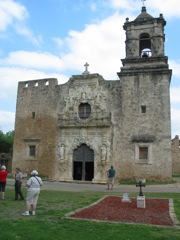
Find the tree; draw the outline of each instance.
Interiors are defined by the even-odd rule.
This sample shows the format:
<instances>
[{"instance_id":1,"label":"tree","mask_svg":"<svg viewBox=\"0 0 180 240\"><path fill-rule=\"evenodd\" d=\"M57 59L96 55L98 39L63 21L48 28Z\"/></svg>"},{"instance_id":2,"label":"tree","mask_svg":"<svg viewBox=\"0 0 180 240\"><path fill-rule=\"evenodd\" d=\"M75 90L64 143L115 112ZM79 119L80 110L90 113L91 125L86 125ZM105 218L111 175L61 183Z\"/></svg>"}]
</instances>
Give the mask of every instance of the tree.
<instances>
[{"instance_id":1,"label":"tree","mask_svg":"<svg viewBox=\"0 0 180 240\"><path fill-rule=\"evenodd\" d=\"M1 131L0 132L0 153L11 153L13 148L14 135L14 131L10 131L5 134Z\"/></svg>"}]
</instances>

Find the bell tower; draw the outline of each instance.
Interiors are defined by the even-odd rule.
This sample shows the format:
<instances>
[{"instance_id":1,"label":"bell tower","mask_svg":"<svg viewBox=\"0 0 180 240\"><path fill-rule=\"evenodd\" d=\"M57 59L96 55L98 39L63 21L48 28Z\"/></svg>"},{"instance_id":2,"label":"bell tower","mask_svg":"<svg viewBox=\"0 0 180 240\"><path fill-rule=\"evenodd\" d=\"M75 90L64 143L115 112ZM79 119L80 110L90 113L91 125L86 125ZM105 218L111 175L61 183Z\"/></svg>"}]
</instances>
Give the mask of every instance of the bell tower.
<instances>
[{"instance_id":1,"label":"bell tower","mask_svg":"<svg viewBox=\"0 0 180 240\"><path fill-rule=\"evenodd\" d=\"M123 27L126 32L126 58L151 57L165 56L164 55L164 43L165 39L164 30L164 26L166 25L166 21L164 19L162 14L160 14L159 18L154 18L146 12L146 7L144 6L143 5L141 13L134 21L130 22L128 18L126 18L126 21Z\"/></svg>"},{"instance_id":2,"label":"bell tower","mask_svg":"<svg viewBox=\"0 0 180 240\"><path fill-rule=\"evenodd\" d=\"M121 60L123 65L118 73L122 87L121 110L121 122L123 126L122 131L122 135L124 139L129 145L131 149L129 153L129 160L133 155L134 161L134 167L133 171L135 176L142 176L154 179L159 176L164 179L170 179L172 171L171 160L171 131L170 108L170 93L169 89L172 72L168 65L168 58L164 52L164 46L165 40L164 27L166 23L162 14L161 13L157 19L148 14L145 6L143 6L140 14L134 21L130 21L127 17L123 27L126 34L125 48L126 50L126 58ZM124 164L123 168L130 168L126 165L127 160L125 156L123 164Z\"/></svg>"},{"instance_id":3,"label":"bell tower","mask_svg":"<svg viewBox=\"0 0 180 240\"><path fill-rule=\"evenodd\" d=\"M123 68L121 69L121 73L117 73L120 78L124 71L131 70L135 67L139 69L149 68L153 69L157 69L158 66L164 69L168 67L167 62L168 58L164 54L164 44L165 40L164 27L166 25L166 21L164 19L162 14L160 14L159 18L155 18L146 12L146 8L147 7L143 6L140 15L133 21L129 21L129 18L126 18L126 22L124 24L123 28L126 32L126 42L125 40L126 48L126 58L122 60Z\"/></svg>"}]
</instances>

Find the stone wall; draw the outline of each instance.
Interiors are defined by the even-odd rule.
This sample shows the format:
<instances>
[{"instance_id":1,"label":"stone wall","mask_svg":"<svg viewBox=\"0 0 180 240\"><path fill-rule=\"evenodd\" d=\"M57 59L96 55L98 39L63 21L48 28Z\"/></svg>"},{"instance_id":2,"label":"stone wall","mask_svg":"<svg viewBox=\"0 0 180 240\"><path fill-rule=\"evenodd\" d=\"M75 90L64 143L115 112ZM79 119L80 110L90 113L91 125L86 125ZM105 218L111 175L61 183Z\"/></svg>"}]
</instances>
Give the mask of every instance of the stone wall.
<instances>
[{"instance_id":1,"label":"stone wall","mask_svg":"<svg viewBox=\"0 0 180 240\"><path fill-rule=\"evenodd\" d=\"M158 75L153 77L153 81L150 75L131 77L122 77L121 81L106 81L98 74L89 74L85 76L81 75L73 76L66 84L58 85L56 79L47 79L24 82L19 82L16 116L13 167L20 167L24 174L29 172L33 169L37 169L42 176L46 176L55 180L64 181L73 181L73 155L75 150L83 144L87 145L94 153L94 177L92 181L95 183L106 183L106 172L110 165L114 165L116 172L116 180L140 178L163 180L171 179L171 163L170 159L171 145L169 139L169 110L166 104L168 100L168 90L165 75L163 81ZM81 120L78 116L78 105L83 102L91 104L91 116L85 120ZM139 147L148 147L148 159L139 160ZM29 146L36 146L36 156L29 156ZM147 107L146 113L141 112L142 105ZM160 121L166 115L166 121ZM50 85L45 85L47 81Z\"/></svg>"},{"instance_id":2,"label":"stone wall","mask_svg":"<svg viewBox=\"0 0 180 240\"><path fill-rule=\"evenodd\" d=\"M114 165L116 172L116 181L123 179L130 180L137 178L145 178L149 180L171 180L172 171L171 152L170 94L169 89L172 71L168 67L168 59L164 54L164 27L166 23L162 15L157 19L146 13L146 9L144 6L140 15L131 23L127 17L124 27L126 34L126 58L122 60L122 66L118 74L119 80L106 81L101 75L96 73L92 74L88 71L88 64L83 65L87 68L82 74L72 76L67 83L58 85L57 79L44 79L20 82L18 86L13 163L13 167L20 167L26 174L33 168L37 169L41 175L60 181L73 181L80 175L82 180L87 180L86 173L92 176L92 183L106 183L106 172L110 165ZM80 106L84 106L83 111L90 111L89 117L81 118ZM151 53L149 57L143 58L142 52L147 49ZM30 150L34 147L37 153L32 155Z\"/></svg>"},{"instance_id":3,"label":"stone wall","mask_svg":"<svg viewBox=\"0 0 180 240\"><path fill-rule=\"evenodd\" d=\"M179 137L177 134L173 140L172 138L172 173L175 174L180 174L180 144Z\"/></svg>"}]
</instances>

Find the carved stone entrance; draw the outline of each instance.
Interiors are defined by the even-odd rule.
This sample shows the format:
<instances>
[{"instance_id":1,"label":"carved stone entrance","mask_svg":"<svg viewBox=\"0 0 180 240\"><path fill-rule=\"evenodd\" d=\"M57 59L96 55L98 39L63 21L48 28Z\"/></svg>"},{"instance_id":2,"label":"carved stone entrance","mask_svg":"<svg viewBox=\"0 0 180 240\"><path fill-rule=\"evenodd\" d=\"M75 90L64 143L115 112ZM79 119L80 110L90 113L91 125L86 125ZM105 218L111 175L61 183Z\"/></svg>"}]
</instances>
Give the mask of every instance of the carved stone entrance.
<instances>
[{"instance_id":1,"label":"carved stone entrance","mask_svg":"<svg viewBox=\"0 0 180 240\"><path fill-rule=\"evenodd\" d=\"M81 146L74 150L73 159L73 180L92 181L92 180L94 177L94 151L87 146L86 144L82 144Z\"/></svg>"}]
</instances>

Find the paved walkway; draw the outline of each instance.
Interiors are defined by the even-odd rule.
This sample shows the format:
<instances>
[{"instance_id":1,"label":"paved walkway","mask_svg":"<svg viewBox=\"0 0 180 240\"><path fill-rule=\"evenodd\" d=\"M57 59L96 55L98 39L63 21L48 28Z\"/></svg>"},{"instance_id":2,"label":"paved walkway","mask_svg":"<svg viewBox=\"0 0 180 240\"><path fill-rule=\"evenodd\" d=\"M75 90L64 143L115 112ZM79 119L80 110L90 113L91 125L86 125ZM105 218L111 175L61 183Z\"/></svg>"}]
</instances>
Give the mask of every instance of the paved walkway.
<instances>
[{"instance_id":1,"label":"paved walkway","mask_svg":"<svg viewBox=\"0 0 180 240\"><path fill-rule=\"evenodd\" d=\"M78 182L80 183L71 182L73 183L65 182L59 182L43 181L42 191L43 190L51 190L70 191L74 192L85 191L98 191L107 192L112 190L107 190L107 189L106 185L98 184L84 183ZM146 185L148 186L142 188L143 193L144 192L159 192L176 193L180 193L180 183L174 183L176 184L156 185ZM139 187L138 187L131 185L117 185L117 183L112 191L113 192L122 192L124 193L135 192L139 193ZM12 179L8 179L7 181L7 185L14 185L14 180ZM23 186L25 186L26 182L27 181L23 180Z\"/></svg>"}]
</instances>

